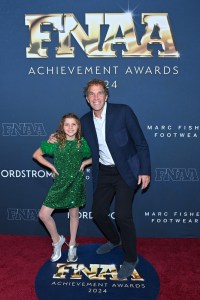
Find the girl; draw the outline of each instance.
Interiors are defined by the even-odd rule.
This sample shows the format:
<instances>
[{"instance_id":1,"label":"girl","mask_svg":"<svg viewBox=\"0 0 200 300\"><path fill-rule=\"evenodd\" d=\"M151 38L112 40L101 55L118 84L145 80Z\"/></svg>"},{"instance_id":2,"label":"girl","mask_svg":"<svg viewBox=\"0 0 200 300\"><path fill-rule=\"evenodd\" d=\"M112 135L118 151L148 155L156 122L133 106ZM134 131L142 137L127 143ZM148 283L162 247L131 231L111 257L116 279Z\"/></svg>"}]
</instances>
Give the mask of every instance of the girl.
<instances>
[{"instance_id":1,"label":"girl","mask_svg":"<svg viewBox=\"0 0 200 300\"><path fill-rule=\"evenodd\" d=\"M33 153L33 158L43 165L51 169L54 177L54 182L48 193L39 213L39 217L42 221L50 234L52 240L53 252L51 259L52 263L56 261L61 257L61 250L62 246L65 242L65 237L59 235L57 231L56 225L51 215L55 209L61 209L68 208L70 217L70 238L67 262L74 262L78 260L76 238L79 220L79 207L85 206L85 199L84 178L83 171L86 166L92 163L91 152L86 140L81 135L81 124L79 118L75 115L71 113L63 116L58 129L55 134L57 142L55 143L42 142L40 147ZM54 165L44 158L44 153L50 156L54 156Z\"/></svg>"}]
</instances>

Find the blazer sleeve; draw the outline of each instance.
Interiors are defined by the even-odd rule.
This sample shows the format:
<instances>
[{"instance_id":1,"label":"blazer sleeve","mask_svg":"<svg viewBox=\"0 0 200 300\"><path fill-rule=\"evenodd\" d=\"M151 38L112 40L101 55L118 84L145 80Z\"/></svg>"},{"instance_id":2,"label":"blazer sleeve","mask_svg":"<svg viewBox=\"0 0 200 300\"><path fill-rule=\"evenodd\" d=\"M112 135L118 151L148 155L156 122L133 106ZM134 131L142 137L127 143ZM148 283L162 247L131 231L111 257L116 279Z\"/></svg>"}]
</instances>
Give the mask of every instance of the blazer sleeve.
<instances>
[{"instance_id":1,"label":"blazer sleeve","mask_svg":"<svg viewBox=\"0 0 200 300\"><path fill-rule=\"evenodd\" d=\"M131 108L127 106L125 115L126 121L126 125L128 129L129 134L135 145L136 151L137 149L137 154L139 159L140 167L139 171L139 175L150 175L151 171L150 158L149 148L146 140L144 135L137 118Z\"/></svg>"}]
</instances>

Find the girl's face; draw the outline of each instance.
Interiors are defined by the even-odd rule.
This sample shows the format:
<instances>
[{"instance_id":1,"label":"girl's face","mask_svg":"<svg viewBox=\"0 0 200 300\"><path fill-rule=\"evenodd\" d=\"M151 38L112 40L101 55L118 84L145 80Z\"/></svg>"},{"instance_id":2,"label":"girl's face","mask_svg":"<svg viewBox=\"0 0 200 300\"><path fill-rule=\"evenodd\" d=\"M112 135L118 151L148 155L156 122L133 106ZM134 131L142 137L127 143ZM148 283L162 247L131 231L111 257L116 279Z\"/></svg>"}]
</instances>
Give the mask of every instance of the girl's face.
<instances>
[{"instance_id":1,"label":"girl's face","mask_svg":"<svg viewBox=\"0 0 200 300\"><path fill-rule=\"evenodd\" d=\"M68 140L72 140L75 139L77 131L78 131L78 125L75 119L73 118L66 118L64 122L64 124L63 129L66 135L66 139Z\"/></svg>"}]
</instances>

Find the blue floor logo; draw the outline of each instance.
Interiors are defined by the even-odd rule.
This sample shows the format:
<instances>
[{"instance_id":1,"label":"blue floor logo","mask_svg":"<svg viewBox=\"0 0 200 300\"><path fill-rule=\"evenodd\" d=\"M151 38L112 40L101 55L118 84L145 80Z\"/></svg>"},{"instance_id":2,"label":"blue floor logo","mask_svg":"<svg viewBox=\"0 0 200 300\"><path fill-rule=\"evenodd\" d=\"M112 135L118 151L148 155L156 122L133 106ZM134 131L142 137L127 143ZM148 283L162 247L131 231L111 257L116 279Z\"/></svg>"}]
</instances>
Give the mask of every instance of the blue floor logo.
<instances>
[{"instance_id":1,"label":"blue floor logo","mask_svg":"<svg viewBox=\"0 0 200 300\"><path fill-rule=\"evenodd\" d=\"M131 276L127 279L122 281L117 279L117 273L123 261L123 253L121 248L116 248L108 254L102 255L96 255L96 249L100 245L96 244L84 245L78 247L78 252L79 260L75 263L66 263L67 251L63 252L60 260L54 263L48 261L42 266L37 275L35 283L36 294L39 300L51 300L64 299L73 300L77 299L84 300L96 300L119 299L123 298L129 300L156 300L158 296L160 287L159 278L154 268L143 257L139 256L139 263Z\"/></svg>"}]
</instances>

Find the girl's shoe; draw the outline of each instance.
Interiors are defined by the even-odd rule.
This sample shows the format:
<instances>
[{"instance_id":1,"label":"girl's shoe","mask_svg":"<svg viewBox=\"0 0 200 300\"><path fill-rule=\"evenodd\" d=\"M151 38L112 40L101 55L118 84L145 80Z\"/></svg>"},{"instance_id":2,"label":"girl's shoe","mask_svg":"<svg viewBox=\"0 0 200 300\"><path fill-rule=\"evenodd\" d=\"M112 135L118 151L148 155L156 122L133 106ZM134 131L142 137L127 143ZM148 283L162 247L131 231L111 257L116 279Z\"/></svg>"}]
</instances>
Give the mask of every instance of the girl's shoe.
<instances>
[{"instance_id":1,"label":"girl's shoe","mask_svg":"<svg viewBox=\"0 0 200 300\"><path fill-rule=\"evenodd\" d=\"M53 248L53 253L51 257L51 261L54 262L60 259L61 255L61 250L62 246L65 242L65 239L61 234L60 239L56 244L52 244Z\"/></svg>"},{"instance_id":2,"label":"girl's shoe","mask_svg":"<svg viewBox=\"0 0 200 300\"><path fill-rule=\"evenodd\" d=\"M77 251L77 244L71 246L69 246L68 255L67 262L76 262L78 260Z\"/></svg>"}]
</instances>

